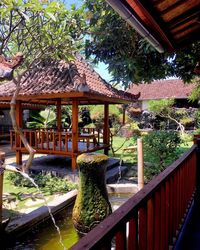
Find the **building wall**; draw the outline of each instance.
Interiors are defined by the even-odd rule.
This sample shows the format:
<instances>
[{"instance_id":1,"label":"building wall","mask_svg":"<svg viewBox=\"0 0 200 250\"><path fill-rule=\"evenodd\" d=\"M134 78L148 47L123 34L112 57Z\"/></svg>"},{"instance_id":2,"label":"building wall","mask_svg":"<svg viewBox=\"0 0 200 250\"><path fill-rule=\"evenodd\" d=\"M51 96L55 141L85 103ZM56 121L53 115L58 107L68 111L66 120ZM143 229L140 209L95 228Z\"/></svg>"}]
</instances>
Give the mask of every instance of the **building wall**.
<instances>
[{"instance_id":1,"label":"building wall","mask_svg":"<svg viewBox=\"0 0 200 250\"><path fill-rule=\"evenodd\" d=\"M149 106L149 101L147 100L143 100L142 103L142 108L143 112L144 110L148 110Z\"/></svg>"}]
</instances>

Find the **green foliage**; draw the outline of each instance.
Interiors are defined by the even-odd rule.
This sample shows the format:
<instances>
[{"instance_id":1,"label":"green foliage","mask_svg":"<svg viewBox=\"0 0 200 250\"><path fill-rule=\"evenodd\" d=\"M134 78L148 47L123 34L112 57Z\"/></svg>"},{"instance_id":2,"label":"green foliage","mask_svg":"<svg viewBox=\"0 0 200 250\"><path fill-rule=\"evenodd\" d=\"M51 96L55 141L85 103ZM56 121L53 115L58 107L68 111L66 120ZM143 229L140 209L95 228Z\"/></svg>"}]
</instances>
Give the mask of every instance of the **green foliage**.
<instances>
[{"instance_id":1,"label":"green foliage","mask_svg":"<svg viewBox=\"0 0 200 250\"><path fill-rule=\"evenodd\" d=\"M73 8L69 11L61 1L44 1L40 0L30 1L14 0L16 1L8 0L3 0L0 4L0 22L1 30L0 53L9 56L13 55L18 51L22 52L24 56L23 68L27 68L35 58L48 56L49 57L57 59L62 59L71 60L74 58L73 53L82 48L83 31L85 26L85 21L82 9L77 9Z\"/></svg>"},{"instance_id":2,"label":"green foliage","mask_svg":"<svg viewBox=\"0 0 200 250\"><path fill-rule=\"evenodd\" d=\"M180 137L182 142L184 146L186 146L192 143L193 143L193 134L191 133L192 134L188 133L183 133L185 134L181 134Z\"/></svg>"},{"instance_id":3,"label":"green foliage","mask_svg":"<svg viewBox=\"0 0 200 250\"><path fill-rule=\"evenodd\" d=\"M197 128L200 128L200 110L197 110L195 113L195 120Z\"/></svg>"},{"instance_id":4,"label":"green foliage","mask_svg":"<svg viewBox=\"0 0 200 250\"><path fill-rule=\"evenodd\" d=\"M77 188L77 184L67 181L67 180L52 176L48 174L48 175L39 174L35 175L31 174L30 177L32 177L41 190L43 192L46 194L53 194L57 192L67 192L76 188ZM11 181L15 186L31 188L35 186L28 180L23 177L19 174L13 173L9 173L7 177L7 179Z\"/></svg>"},{"instance_id":5,"label":"green foliage","mask_svg":"<svg viewBox=\"0 0 200 250\"><path fill-rule=\"evenodd\" d=\"M193 119L189 117L184 117L180 119L180 123L184 126L189 126L193 124L194 123L194 119Z\"/></svg>"},{"instance_id":6,"label":"green foliage","mask_svg":"<svg viewBox=\"0 0 200 250\"><path fill-rule=\"evenodd\" d=\"M131 130L139 130L138 123L136 122L131 122L130 125Z\"/></svg>"},{"instance_id":7,"label":"green foliage","mask_svg":"<svg viewBox=\"0 0 200 250\"><path fill-rule=\"evenodd\" d=\"M178 156L177 149L177 148L181 141L179 134L176 132L159 131L155 131L150 133L144 137L144 143L145 161L153 163L155 166L155 170L156 172L158 168L160 172L161 171L165 169L165 167L172 163L177 157Z\"/></svg>"},{"instance_id":8,"label":"green foliage","mask_svg":"<svg viewBox=\"0 0 200 250\"><path fill-rule=\"evenodd\" d=\"M56 116L55 112L50 109L46 109L42 111L41 111L38 113L31 113L31 120L33 121L28 122L27 125L28 128L49 128L55 125L56 120Z\"/></svg>"},{"instance_id":9,"label":"green foliage","mask_svg":"<svg viewBox=\"0 0 200 250\"><path fill-rule=\"evenodd\" d=\"M200 97L200 77L195 77L192 81L193 84L195 84L195 87L192 91L192 92L189 97L189 100L193 102L197 100L198 100L199 103Z\"/></svg>"},{"instance_id":10,"label":"green foliage","mask_svg":"<svg viewBox=\"0 0 200 250\"><path fill-rule=\"evenodd\" d=\"M155 114L156 115L158 115L167 116L167 115L172 113L172 108L175 103L175 100L173 99L163 99L159 100L153 100L149 101L149 110Z\"/></svg>"},{"instance_id":11,"label":"green foliage","mask_svg":"<svg viewBox=\"0 0 200 250\"><path fill-rule=\"evenodd\" d=\"M145 165L144 172L144 176L145 182L148 182L149 181L155 176L162 172L164 170L158 165L150 165L152 164L148 165L148 163L146 167Z\"/></svg>"},{"instance_id":12,"label":"green foliage","mask_svg":"<svg viewBox=\"0 0 200 250\"><path fill-rule=\"evenodd\" d=\"M97 106L92 106L90 112L91 118L95 124L96 126L101 128L103 126L104 114L104 106L100 105L95 105ZM116 126L120 124L120 110L118 106L114 105L109 105L109 116L110 122L112 126Z\"/></svg>"},{"instance_id":13,"label":"green foliage","mask_svg":"<svg viewBox=\"0 0 200 250\"><path fill-rule=\"evenodd\" d=\"M85 0L85 9L88 20L90 35L86 42L86 55L92 59L94 63L103 62L107 64L109 72L113 75L113 81L120 83L121 81L126 87L130 81L133 82L138 83L142 81L148 82L157 79L163 79L169 76L175 76L179 77L185 81L190 81L195 75L194 68L200 57L200 42L195 43L177 51L176 54L162 53L158 52L142 38L137 34L133 28L128 25L126 21L121 18L104 0Z\"/></svg>"},{"instance_id":14,"label":"green foliage","mask_svg":"<svg viewBox=\"0 0 200 250\"><path fill-rule=\"evenodd\" d=\"M164 129L165 129L167 120L169 120L174 123L176 123L183 133L184 129L185 126L189 126L193 125L194 121L195 120L191 117L189 115L186 109L184 108L174 108L175 100L173 99L160 99L162 100L150 101L149 104L149 110L154 113L154 114L163 118L165 118L165 120L159 125Z\"/></svg>"}]
</instances>

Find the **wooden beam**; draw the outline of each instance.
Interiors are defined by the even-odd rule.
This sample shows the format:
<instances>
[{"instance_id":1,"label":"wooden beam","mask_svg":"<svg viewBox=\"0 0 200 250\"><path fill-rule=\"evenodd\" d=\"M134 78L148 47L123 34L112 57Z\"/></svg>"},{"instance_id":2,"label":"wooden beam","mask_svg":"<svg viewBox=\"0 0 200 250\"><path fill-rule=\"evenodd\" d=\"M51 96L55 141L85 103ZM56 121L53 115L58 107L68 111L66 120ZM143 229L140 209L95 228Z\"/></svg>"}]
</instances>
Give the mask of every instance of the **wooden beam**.
<instances>
[{"instance_id":1,"label":"wooden beam","mask_svg":"<svg viewBox=\"0 0 200 250\"><path fill-rule=\"evenodd\" d=\"M198 17L197 13L193 13L195 14L191 15L184 19L179 21L180 22L174 23L176 24L171 24L169 27L169 28L171 31L175 29L180 27L181 26L186 24L192 20L196 20L196 22L198 21Z\"/></svg>"},{"instance_id":2,"label":"wooden beam","mask_svg":"<svg viewBox=\"0 0 200 250\"><path fill-rule=\"evenodd\" d=\"M174 33L173 34L175 39L180 40L183 38L183 39L185 38L187 39L192 33L197 32L198 32L198 29L200 29L200 24L196 23L191 23L193 24L189 25L186 27Z\"/></svg>"},{"instance_id":3,"label":"wooden beam","mask_svg":"<svg viewBox=\"0 0 200 250\"><path fill-rule=\"evenodd\" d=\"M19 95L17 96L17 100L21 100L22 101L31 103L32 102L39 102L43 104L50 104L55 103L56 99L60 98L66 101L68 100L71 104L74 99L78 99L79 103L83 102L87 103L92 102L95 104L105 103L114 104L118 104L129 103L135 100L133 100L126 98L120 97L122 98L108 96L94 93L82 92L69 92L67 93L57 93L53 94L35 95ZM11 100L11 96L0 96L0 101L9 101Z\"/></svg>"},{"instance_id":4,"label":"wooden beam","mask_svg":"<svg viewBox=\"0 0 200 250\"><path fill-rule=\"evenodd\" d=\"M177 16L172 18L171 20L167 22L168 27L171 28L175 26L180 23L181 23L185 20L186 20L191 17L194 17L195 15L198 16L200 12L199 9L199 7L195 6L194 8L190 9L187 11Z\"/></svg>"},{"instance_id":5,"label":"wooden beam","mask_svg":"<svg viewBox=\"0 0 200 250\"><path fill-rule=\"evenodd\" d=\"M191 43L192 40L193 42L200 39L200 32L195 31L191 33L184 37L180 39L178 39L176 47L177 52L180 48L184 47L187 47L189 43Z\"/></svg>"},{"instance_id":6,"label":"wooden beam","mask_svg":"<svg viewBox=\"0 0 200 250\"><path fill-rule=\"evenodd\" d=\"M186 0L178 0L178 1L173 3L166 8L164 10L160 11L160 15L164 15L171 11L172 11L176 8L180 6L182 3L186 3Z\"/></svg>"},{"instance_id":7,"label":"wooden beam","mask_svg":"<svg viewBox=\"0 0 200 250\"><path fill-rule=\"evenodd\" d=\"M110 105L106 104L104 106L104 123L103 138L103 143L107 145L109 145L109 139L110 141L109 132L109 106ZM108 147L104 149L104 154L108 155L109 148Z\"/></svg>"},{"instance_id":8,"label":"wooden beam","mask_svg":"<svg viewBox=\"0 0 200 250\"><path fill-rule=\"evenodd\" d=\"M16 122L18 126L18 127L22 128L23 127L22 112L22 108L21 101L17 100L16 103ZM17 148L16 153L16 163L19 165L23 164L22 163L22 154L21 150L18 150ZM17 135L16 138L16 147L20 147L21 140L19 135Z\"/></svg>"},{"instance_id":9,"label":"wooden beam","mask_svg":"<svg viewBox=\"0 0 200 250\"><path fill-rule=\"evenodd\" d=\"M62 130L61 117L61 112L62 114L61 107L61 99L58 99L56 105L56 109L57 115L56 113L57 117L57 130L60 132Z\"/></svg>"},{"instance_id":10,"label":"wooden beam","mask_svg":"<svg viewBox=\"0 0 200 250\"><path fill-rule=\"evenodd\" d=\"M73 172L76 168L76 161L78 150L78 99L77 101L76 99L72 101L72 166Z\"/></svg>"}]
</instances>

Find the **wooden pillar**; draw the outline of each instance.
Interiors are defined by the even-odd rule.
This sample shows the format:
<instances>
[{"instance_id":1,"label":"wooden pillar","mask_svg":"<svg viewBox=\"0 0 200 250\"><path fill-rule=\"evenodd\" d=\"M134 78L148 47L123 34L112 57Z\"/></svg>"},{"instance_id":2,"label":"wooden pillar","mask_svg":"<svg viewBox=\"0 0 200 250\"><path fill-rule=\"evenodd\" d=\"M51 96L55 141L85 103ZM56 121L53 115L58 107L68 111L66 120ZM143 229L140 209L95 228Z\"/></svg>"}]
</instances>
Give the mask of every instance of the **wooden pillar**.
<instances>
[{"instance_id":1,"label":"wooden pillar","mask_svg":"<svg viewBox=\"0 0 200 250\"><path fill-rule=\"evenodd\" d=\"M0 151L0 229L1 231L2 219L2 212L3 198L2 199L3 193L3 168L1 168L5 159L5 153Z\"/></svg>"},{"instance_id":2,"label":"wooden pillar","mask_svg":"<svg viewBox=\"0 0 200 250\"><path fill-rule=\"evenodd\" d=\"M103 142L104 144L109 145L110 138L109 131L109 106L110 105L106 104L104 106L104 127ZM108 147L104 149L104 154L108 155L109 147Z\"/></svg>"},{"instance_id":3,"label":"wooden pillar","mask_svg":"<svg viewBox=\"0 0 200 250\"><path fill-rule=\"evenodd\" d=\"M22 108L21 101L16 101L16 122L19 128L22 128L23 124ZM22 163L22 153L20 149L17 149L16 152L16 163L19 165L23 164ZM17 135L16 138L16 147L19 148L21 143L20 144L21 140L19 135Z\"/></svg>"},{"instance_id":4,"label":"wooden pillar","mask_svg":"<svg viewBox=\"0 0 200 250\"><path fill-rule=\"evenodd\" d=\"M127 105L123 104L123 117L122 124L125 125L125 118L126 110L126 106Z\"/></svg>"},{"instance_id":5,"label":"wooden pillar","mask_svg":"<svg viewBox=\"0 0 200 250\"><path fill-rule=\"evenodd\" d=\"M78 102L76 99L72 101L72 169L75 170L76 168L76 161L78 150Z\"/></svg>"},{"instance_id":6,"label":"wooden pillar","mask_svg":"<svg viewBox=\"0 0 200 250\"><path fill-rule=\"evenodd\" d=\"M141 138L138 138L137 141L137 145L138 161L138 188L139 190L143 188L144 186L144 168L143 153L143 142Z\"/></svg>"},{"instance_id":7,"label":"wooden pillar","mask_svg":"<svg viewBox=\"0 0 200 250\"><path fill-rule=\"evenodd\" d=\"M61 119L61 115L62 111L61 110L61 99L58 99L56 104L57 118L57 130L60 132L62 129Z\"/></svg>"}]
</instances>

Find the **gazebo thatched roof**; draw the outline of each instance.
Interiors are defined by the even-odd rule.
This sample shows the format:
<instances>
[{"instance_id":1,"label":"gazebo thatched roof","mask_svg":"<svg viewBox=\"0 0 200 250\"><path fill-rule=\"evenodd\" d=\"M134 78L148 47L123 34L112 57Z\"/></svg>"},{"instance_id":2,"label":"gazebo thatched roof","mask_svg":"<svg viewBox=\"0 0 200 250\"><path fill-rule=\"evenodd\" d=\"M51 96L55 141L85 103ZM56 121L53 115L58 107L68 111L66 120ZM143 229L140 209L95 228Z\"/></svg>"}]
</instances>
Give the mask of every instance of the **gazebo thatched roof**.
<instances>
[{"instance_id":1,"label":"gazebo thatched roof","mask_svg":"<svg viewBox=\"0 0 200 250\"><path fill-rule=\"evenodd\" d=\"M55 99L61 98L62 102L69 103L72 98L79 98L80 104L95 103L124 103L136 100L140 95L134 95L118 90L114 88L104 80L103 80L99 74L95 72L85 60L81 56L77 56L74 62L57 61L50 59L48 59L36 62L32 68L21 78L21 89L18 98L20 100L33 102L46 103L50 104L55 101ZM16 88L15 84L11 81L0 86L0 101L10 100Z\"/></svg>"}]
</instances>

